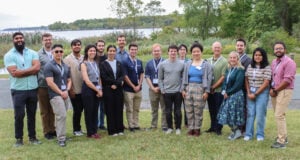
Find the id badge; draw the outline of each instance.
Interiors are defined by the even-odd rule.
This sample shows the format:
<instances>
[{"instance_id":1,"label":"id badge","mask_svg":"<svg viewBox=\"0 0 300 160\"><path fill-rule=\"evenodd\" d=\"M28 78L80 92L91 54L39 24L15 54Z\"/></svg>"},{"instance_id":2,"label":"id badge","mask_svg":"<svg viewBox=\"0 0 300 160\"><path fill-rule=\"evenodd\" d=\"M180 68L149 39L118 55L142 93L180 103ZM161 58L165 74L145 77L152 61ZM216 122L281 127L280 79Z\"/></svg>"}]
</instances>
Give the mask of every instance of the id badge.
<instances>
[{"instance_id":1,"label":"id badge","mask_svg":"<svg viewBox=\"0 0 300 160\"><path fill-rule=\"evenodd\" d=\"M99 91L101 89L100 85L96 85L96 87Z\"/></svg>"},{"instance_id":2,"label":"id badge","mask_svg":"<svg viewBox=\"0 0 300 160\"><path fill-rule=\"evenodd\" d=\"M203 67L197 66L196 69L201 70L202 68Z\"/></svg>"},{"instance_id":3,"label":"id badge","mask_svg":"<svg viewBox=\"0 0 300 160\"><path fill-rule=\"evenodd\" d=\"M158 84L158 79L156 78L154 79L153 80L153 84Z\"/></svg>"},{"instance_id":4,"label":"id badge","mask_svg":"<svg viewBox=\"0 0 300 160\"><path fill-rule=\"evenodd\" d=\"M61 85L61 90L66 90L66 85Z\"/></svg>"},{"instance_id":5,"label":"id badge","mask_svg":"<svg viewBox=\"0 0 300 160\"><path fill-rule=\"evenodd\" d=\"M255 93L257 89L256 87L250 87L250 89L251 93Z\"/></svg>"}]
</instances>

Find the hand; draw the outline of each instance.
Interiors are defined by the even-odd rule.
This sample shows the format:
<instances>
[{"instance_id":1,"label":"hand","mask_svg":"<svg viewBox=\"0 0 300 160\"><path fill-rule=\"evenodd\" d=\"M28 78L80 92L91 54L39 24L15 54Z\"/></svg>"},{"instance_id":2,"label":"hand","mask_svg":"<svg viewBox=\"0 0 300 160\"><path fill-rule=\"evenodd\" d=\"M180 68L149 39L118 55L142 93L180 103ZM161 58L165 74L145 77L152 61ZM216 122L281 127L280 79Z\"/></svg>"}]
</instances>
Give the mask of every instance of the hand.
<instances>
[{"instance_id":1,"label":"hand","mask_svg":"<svg viewBox=\"0 0 300 160\"><path fill-rule=\"evenodd\" d=\"M153 87L152 89L154 93L159 93L160 91L159 87Z\"/></svg>"},{"instance_id":2,"label":"hand","mask_svg":"<svg viewBox=\"0 0 300 160\"><path fill-rule=\"evenodd\" d=\"M134 92L136 92L136 93L140 91L140 85L133 87Z\"/></svg>"},{"instance_id":3,"label":"hand","mask_svg":"<svg viewBox=\"0 0 300 160\"><path fill-rule=\"evenodd\" d=\"M103 95L103 94L102 90L98 90L97 95L95 96L100 97L104 96Z\"/></svg>"},{"instance_id":4,"label":"hand","mask_svg":"<svg viewBox=\"0 0 300 160\"><path fill-rule=\"evenodd\" d=\"M275 91L274 93L274 89L271 89L269 92L269 93L271 97L276 97L277 96L277 92Z\"/></svg>"},{"instance_id":5,"label":"hand","mask_svg":"<svg viewBox=\"0 0 300 160\"><path fill-rule=\"evenodd\" d=\"M256 96L255 94L251 93L250 93L247 95L250 100L255 100Z\"/></svg>"},{"instance_id":6,"label":"hand","mask_svg":"<svg viewBox=\"0 0 300 160\"><path fill-rule=\"evenodd\" d=\"M202 96L203 100L206 101L208 97L208 93L206 91Z\"/></svg>"},{"instance_id":7,"label":"hand","mask_svg":"<svg viewBox=\"0 0 300 160\"><path fill-rule=\"evenodd\" d=\"M182 91L182 97L185 98L186 96L186 92L184 91Z\"/></svg>"},{"instance_id":8,"label":"hand","mask_svg":"<svg viewBox=\"0 0 300 160\"><path fill-rule=\"evenodd\" d=\"M213 94L215 93L215 89L213 88L211 88L210 93Z\"/></svg>"},{"instance_id":9,"label":"hand","mask_svg":"<svg viewBox=\"0 0 300 160\"><path fill-rule=\"evenodd\" d=\"M224 94L224 99L227 99L229 96L228 97L227 93Z\"/></svg>"},{"instance_id":10,"label":"hand","mask_svg":"<svg viewBox=\"0 0 300 160\"><path fill-rule=\"evenodd\" d=\"M76 93L75 93L73 89L71 89L70 88L69 93L70 98L75 98Z\"/></svg>"},{"instance_id":11,"label":"hand","mask_svg":"<svg viewBox=\"0 0 300 160\"><path fill-rule=\"evenodd\" d=\"M68 97L68 92L66 91L62 91L61 94L62 97L65 101Z\"/></svg>"},{"instance_id":12,"label":"hand","mask_svg":"<svg viewBox=\"0 0 300 160\"><path fill-rule=\"evenodd\" d=\"M117 86L115 85L111 85L111 89L115 90L116 88L117 90Z\"/></svg>"}]
</instances>

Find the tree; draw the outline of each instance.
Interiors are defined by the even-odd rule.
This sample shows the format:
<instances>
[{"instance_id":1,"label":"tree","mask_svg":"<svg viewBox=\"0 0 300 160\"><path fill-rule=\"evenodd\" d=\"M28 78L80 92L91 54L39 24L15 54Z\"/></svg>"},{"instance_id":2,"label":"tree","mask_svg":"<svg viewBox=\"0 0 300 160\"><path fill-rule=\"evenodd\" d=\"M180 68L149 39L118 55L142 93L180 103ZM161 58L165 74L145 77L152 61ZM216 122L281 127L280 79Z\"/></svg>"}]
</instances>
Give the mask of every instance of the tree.
<instances>
[{"instance_id":1,"label":"tree","mask_svg":"<svg viewBox=\"0 0 300 160\"><path fill-rule=\"evenodd\" d=\"M154 29L156 28L156 23L157 15L161 15L161 13L165 12L165 9L161 8L161 2L156 0L150 0L150 2L146 4L144 9L146 14L147 15L152 17L152 28L154 33Z\"/></svg>"}]
</instances>

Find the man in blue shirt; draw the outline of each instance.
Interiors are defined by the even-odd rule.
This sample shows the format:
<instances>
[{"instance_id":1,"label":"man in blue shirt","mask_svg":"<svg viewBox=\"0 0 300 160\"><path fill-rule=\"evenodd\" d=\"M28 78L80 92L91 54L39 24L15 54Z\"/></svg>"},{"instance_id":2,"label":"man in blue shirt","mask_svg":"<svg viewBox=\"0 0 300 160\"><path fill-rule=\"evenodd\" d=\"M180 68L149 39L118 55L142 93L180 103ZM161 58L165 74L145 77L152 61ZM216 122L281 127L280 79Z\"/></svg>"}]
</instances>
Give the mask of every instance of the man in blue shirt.
<instances>
[{"instance_id":1,"label":"man in blue shirt","mask_svg":"<svg viewBox=\"0 0 300 160\"><path fill-rule=\"evenodd\" d=\"M141 93L143 79L144 75L144 69L143 71L142 61L136 58L138 47L136 44L130 44L129 47L129 54L130 54L126 61L123 64L125 78L124 76L125 83L123 88L124 90L124 103L126 107L126 113L128 124L130 131L138 130L140 129L139 124L139 111L142 98L142 91Z\"/></svg>"},{"instance_id":2,"label":"man in blue shirt","mask_svg":"<svg viewBox=\"0 0 300 160\"><path fill-rule=\"evenodd\" d=\"M119 35L117 38L117 44L118 46L116 55L115 59L121 62L122 65L125 61L127 61L127 60L129 56L126 50L125 51L126 41L125 35Z\"/></svg>"},{"instance_id":3,"label":"man in blue shirt","mask_svg":"<svg viewBox=\"0 0 300 160\"><path fill-rule=\"evenodd\" d=\"M11 93L13 102L14 110L14 118L15 120L14 124L15 128L15 136L16 140L15 147L23 146L23 131L25 112L25 107L26 107L29 141L32 144L42 144L36 137L35 124L35 117L37 106L37 91L38 85L37 78L37 74L40 68L40 64L38 54L34 51L30 49L25 47L24 35L20 32L15 32L13 35L13 39L14 47L5 54L4 58L4 62L5 66L9 73L10 85Z\"/></svg>"}]
</instances>

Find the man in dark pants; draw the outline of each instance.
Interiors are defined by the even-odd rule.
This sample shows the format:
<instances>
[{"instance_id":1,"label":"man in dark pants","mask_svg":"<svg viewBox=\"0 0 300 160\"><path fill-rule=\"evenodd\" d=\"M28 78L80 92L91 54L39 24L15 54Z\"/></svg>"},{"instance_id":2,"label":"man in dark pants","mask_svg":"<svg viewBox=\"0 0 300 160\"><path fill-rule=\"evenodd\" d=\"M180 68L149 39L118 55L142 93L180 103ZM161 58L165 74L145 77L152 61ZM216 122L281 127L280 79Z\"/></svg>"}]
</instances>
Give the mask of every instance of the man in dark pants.
<instances>
[{"instance_id":1,"label":"man in dark pants","mask_svg":"<svg viewBox=\"0 0 300 160\"><path fill-rule=\"evenodd\" d=\"M34 51L30 49L25 47L24 35L20 32L15 32L13 35L13 41L14 47L5 54L4 58L4 62L5 66L9 73L10 82L10 86L13 103L14 109L14 115L15 123L14 121L15 131L15 136L16 140L15 147L23 146L23 131L25 112L26 107L27 119L27 125L28 129L29 141L32 144L42 144L36 137L35 124L35 117L37 106L37 91L38 85L37 78L37 74L40 68L40 63L38 59L38 54Z\"/></svg>"}]
</instances>

